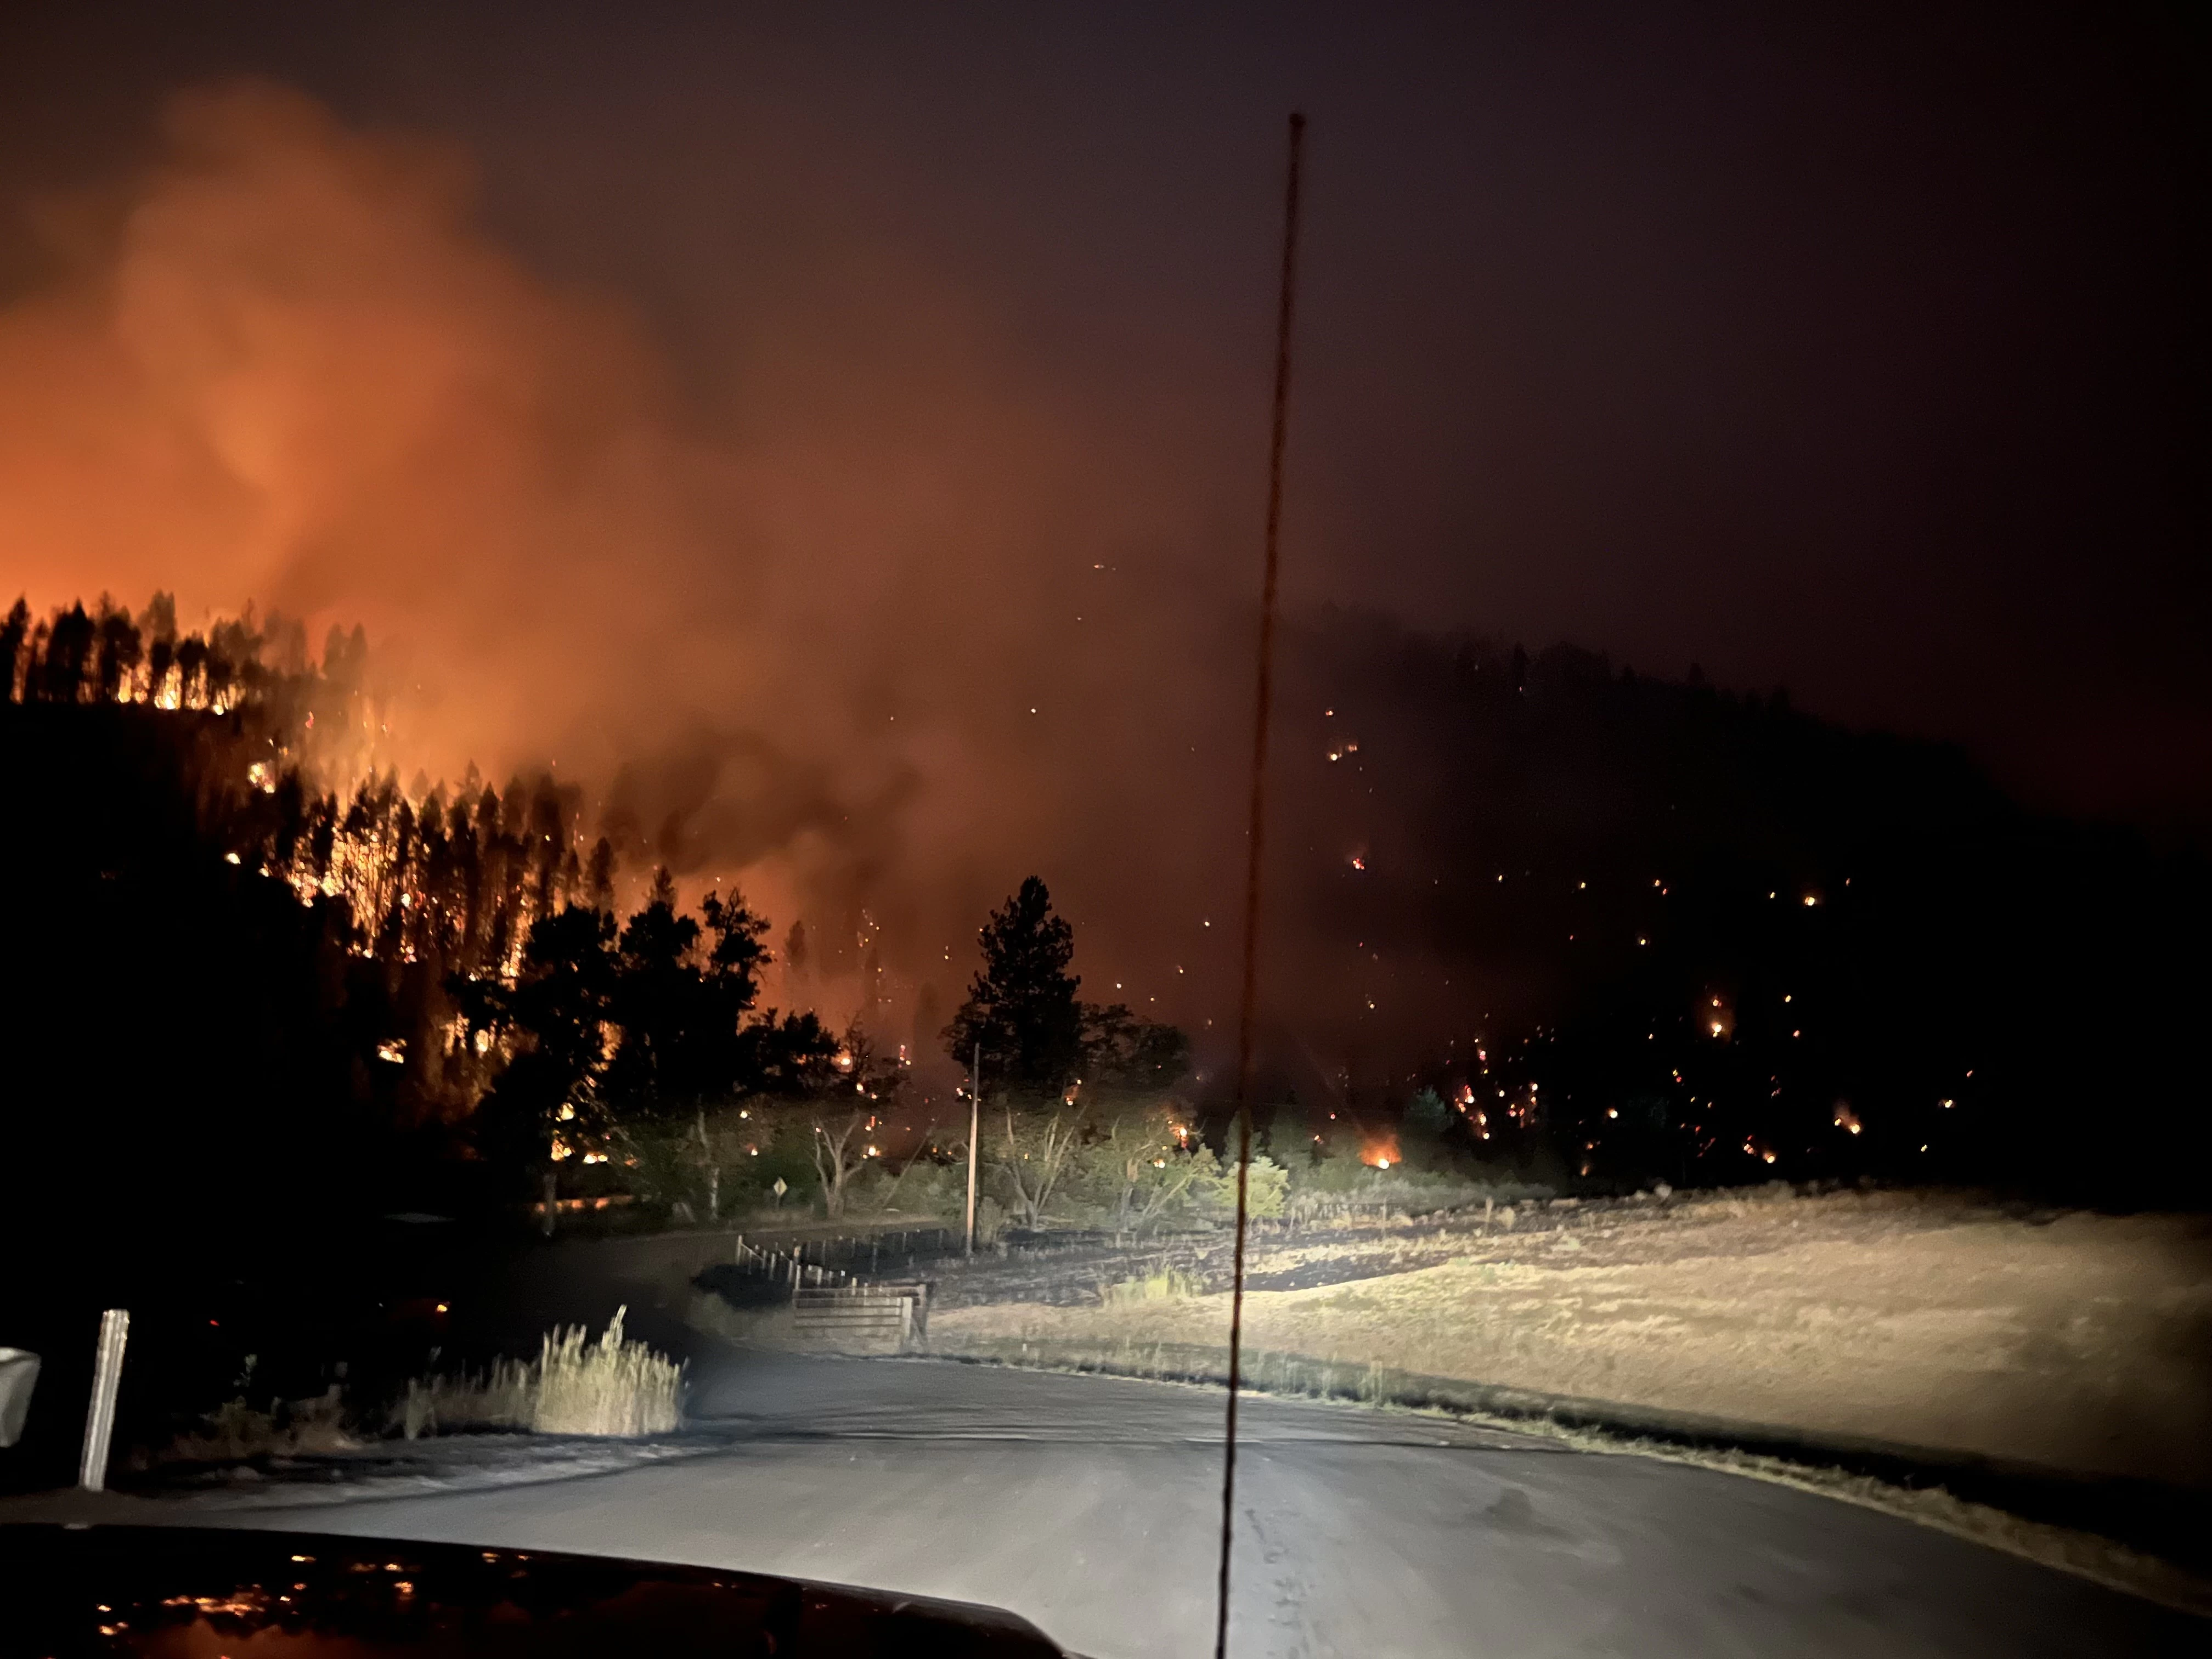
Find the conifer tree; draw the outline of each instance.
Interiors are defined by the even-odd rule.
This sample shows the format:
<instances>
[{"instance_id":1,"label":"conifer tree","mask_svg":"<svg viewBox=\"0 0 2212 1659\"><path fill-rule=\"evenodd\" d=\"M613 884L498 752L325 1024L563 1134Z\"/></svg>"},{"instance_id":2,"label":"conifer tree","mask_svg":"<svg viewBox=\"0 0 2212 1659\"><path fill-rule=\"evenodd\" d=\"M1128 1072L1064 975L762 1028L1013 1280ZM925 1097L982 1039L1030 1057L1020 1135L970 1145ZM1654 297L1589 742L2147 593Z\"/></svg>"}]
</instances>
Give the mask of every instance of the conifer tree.
<instances>
[{"instance_id":1,"label":"conifer tree","mask_svg":"<svg viewBox=\"0 0 2212 1659\"><path fill-rule=\"evenodd\" d=\"M1074 950L1070 924L1054 913L1046 884L1032 875L979 932L985 962L971 980L969 994L942 1035L949 1055L964 1066L980 1043L984 1076L990 1081L1028 1095L1055 1094L1076 1077L1082 1055L1082 1012L1077 998L1080 980L1067 971Z\"/></svg>"},{"instance_id":2,"label":"conifer tree","mask_svg":"<svg viewBox=\"0 0 2212 1659\"><path fill-rule=\"evenodd\" d=\"M14 702L17 696L19 669L29 638L30 619L27 601L20 596L0 624L0 702Z\"/></svg>"}]
</instances>

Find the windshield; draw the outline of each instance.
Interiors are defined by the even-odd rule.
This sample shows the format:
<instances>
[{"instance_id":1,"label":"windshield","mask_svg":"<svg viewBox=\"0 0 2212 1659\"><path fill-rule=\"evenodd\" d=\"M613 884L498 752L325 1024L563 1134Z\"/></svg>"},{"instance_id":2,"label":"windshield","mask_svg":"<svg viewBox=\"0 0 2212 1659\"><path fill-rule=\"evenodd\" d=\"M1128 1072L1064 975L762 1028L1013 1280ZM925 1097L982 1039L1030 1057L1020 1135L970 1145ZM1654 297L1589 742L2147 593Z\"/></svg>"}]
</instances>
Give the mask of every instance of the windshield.
<instances>
[{"instance_id":1,"label":"windshield","mask_svg":"<svg viewBox=\"0 0 2212 1659\"><path fill-rule=\"evenodd\" d=\"M0 64L0 860L5 889L9 1289L0 1297L0 1522L94 1529L20 1551L15 1601L126 1559L145 1619L100 1611L84 1650L239 1654L290 1627L276 1535L465 1547L386 1578L521 1607L503 1551L641 1563L704 1607L798 1607L781 1582L997 1608L1074 1654L2133 1652L2200 1641L2212 1602L2212 1247L2201 1045L2212 890L2198 422L2195 51L2160 14L1724 18L1692 7L1441 10L294 8L30 9ZM538 1566L546 1607L621 1577ZM165 1561L126 1527L186 1528Z\"/></svg>"}]
</instances>

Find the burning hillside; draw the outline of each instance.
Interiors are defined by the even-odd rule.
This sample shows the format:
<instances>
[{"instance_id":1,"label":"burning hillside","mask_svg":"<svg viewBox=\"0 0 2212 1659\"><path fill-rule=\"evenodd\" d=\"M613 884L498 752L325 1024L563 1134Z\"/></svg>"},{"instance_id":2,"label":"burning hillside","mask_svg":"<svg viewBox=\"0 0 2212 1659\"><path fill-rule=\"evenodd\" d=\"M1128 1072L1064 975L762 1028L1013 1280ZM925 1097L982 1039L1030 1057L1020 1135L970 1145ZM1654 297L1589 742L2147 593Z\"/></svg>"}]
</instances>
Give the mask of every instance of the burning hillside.
<instances>
[{"instance_id":1,"label":"burning hillside","mask_svg":"<svg viewBox=\"0 0 2212 1659\"><path fill-rule=\"evenodd\" d=\"M1085 925L1090 991L1189 1030L1212 1088L1231 1024L1247 619L1178 562L1220 486L1000 372L977 320L926 287L890 281L899 349L888 359L824 325L798 348L763 337L737 413L708 419L635 316L528 270L477 222L465 157L420 141L355 131L298 94L243 84L179 98L149 161L76 213L46 272L0 313L0 558L41 608L16 614L10 697L197 722L190 789L215 788L223 847L307 918L343 908L342 952L407 977L512 969L528 927L604 878L630 902L658 866L691 896L738 885L809 945L782 994L926 1055L956 999L973 919L1033 870ZM1271 1103L1389 1126L1420 1088L1478 1094L1456 1154L1493 1158L1535 1136L1564 1173L1965 1175L2140 1158L2194 1072L2186 1035L2202 979L2161 973L2212 906L2202 860L2023 813L1948 750L1847 733L1763 695L1633 675L1600 657L1306 610L1285 640L1264 972ZM161 587L180 599L135 617L77 597ZM419 1056L442 1013L428 991L402 1040ZM208 620L250 597L303 623ZM346 627L311 661L307 632ZM2113 1056L2103 1032L2147 1034Z\"/></svg>"}]
</instances>

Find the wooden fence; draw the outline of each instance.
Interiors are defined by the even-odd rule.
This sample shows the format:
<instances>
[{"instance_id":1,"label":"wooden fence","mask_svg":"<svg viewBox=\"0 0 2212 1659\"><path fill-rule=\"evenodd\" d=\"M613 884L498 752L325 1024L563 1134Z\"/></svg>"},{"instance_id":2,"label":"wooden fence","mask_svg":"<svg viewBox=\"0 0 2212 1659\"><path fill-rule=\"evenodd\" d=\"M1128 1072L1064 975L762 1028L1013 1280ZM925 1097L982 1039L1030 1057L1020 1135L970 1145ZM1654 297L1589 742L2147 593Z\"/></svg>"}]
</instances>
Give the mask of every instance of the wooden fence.
<instances>
[{"instance_id":1,"label":"wooden fence","mask_svg":"<svg viewBox=\"0 0 2212 1659\"><path fill-rule=\"evenodd\" d=\"M908 1352L926 1344L928 1284L915 1282L901 1284L854 1284L834 1286L796 1286L793 1291L794 1328L798 1336L848 1352Z\"/></svg>"}]
</instances>

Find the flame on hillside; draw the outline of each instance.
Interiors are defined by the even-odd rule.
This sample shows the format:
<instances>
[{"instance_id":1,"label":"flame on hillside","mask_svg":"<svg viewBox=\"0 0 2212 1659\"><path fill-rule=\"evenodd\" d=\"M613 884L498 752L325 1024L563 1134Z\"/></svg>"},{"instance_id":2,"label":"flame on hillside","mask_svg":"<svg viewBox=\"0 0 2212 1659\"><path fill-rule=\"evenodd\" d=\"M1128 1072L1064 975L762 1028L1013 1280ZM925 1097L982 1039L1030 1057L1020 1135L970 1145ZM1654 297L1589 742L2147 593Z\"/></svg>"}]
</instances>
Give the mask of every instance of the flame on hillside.
<instances>
[{"instance_id":1,"label":"flame on hillside","mask_svg":"<svg viewBox=\"0 0 2212 1659\"><path fill-rule=\"evenodd\" d=\"M1085 859L1132 894L1159 887L1122 838L1100 858L1036 753L1004 744L996 711L1037 706L1036 679L1066 674L1066 639L1038 619L1073 613L1101 633L1112 584L1104 562L1039 553L1158 542L1213 495L1212 473L1187 458L1152 463L1152 426L1118 428L1087 394L1059 396L994 352L989 311L959 289L864 245L794 252L836 259L842 276L731 313L741 386L696 397L619 298L543 281L479 222L466 154L425 137L356 130L297 91L249 81L180 92L162 110L155 157L45 222L82 228L48 271L0 297L0 567L34 606L176 582L191 617L255 598L314 623L362 621L377 639L380 713L345 729L374 741L346 766L313 767L313 787L342 791L396 767L416 799L467 768L578 780L628 865L735 881L829 922L871 902L887 913L886 974L917 976L996 892L999 868ZM1151 732L1194 703L1189 672L1122 675L1146 652L1166 665L1202 662L1214 615L1150 603L1112 671L1126 751L1051 750L1071 788L1158 768ZM137 664L107 695L171 708L234 712L235 690L182 659ZM1021 742L1069 718L1101 674L1085 664ZM1212 776L1194 747L1189 777Z\"/></svg>"},{"instance_id":2,"label":"flame on hillside","mask_svg":"<svg viewBox=\"0 0 2212 1659\"><path fill-rule=\"evenodd\" d=\"M1397 1166L1402 1162L1397 1136L1394 1132L1377 1136L1363 1134L1360 1152L1360 1161L1370 1167L1384 1170Z\"/></svg>"}]
</instances>

